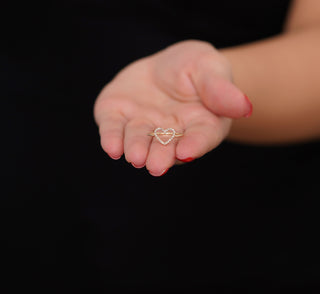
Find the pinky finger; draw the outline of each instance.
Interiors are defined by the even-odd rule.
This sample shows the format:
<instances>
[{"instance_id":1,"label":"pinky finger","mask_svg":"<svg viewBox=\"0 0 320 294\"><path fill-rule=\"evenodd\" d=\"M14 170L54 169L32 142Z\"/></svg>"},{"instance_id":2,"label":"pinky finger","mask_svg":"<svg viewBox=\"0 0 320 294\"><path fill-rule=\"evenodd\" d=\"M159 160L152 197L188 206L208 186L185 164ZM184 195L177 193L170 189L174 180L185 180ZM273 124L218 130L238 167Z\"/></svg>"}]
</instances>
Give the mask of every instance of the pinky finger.
<instances>
[{"instance_id":1,"label":"pinky finger","mask_svg":"<svg viewBox=\"0 0 320 294\"><path fill-rule=\"evenodd\" d=\"M114 115L106 118L102 120L99 126L100 141L103 150L113 159L119 159L122 155L124 151L124 128L127 122L125 118L121 115Z\"/></svg>"}]
</instances>

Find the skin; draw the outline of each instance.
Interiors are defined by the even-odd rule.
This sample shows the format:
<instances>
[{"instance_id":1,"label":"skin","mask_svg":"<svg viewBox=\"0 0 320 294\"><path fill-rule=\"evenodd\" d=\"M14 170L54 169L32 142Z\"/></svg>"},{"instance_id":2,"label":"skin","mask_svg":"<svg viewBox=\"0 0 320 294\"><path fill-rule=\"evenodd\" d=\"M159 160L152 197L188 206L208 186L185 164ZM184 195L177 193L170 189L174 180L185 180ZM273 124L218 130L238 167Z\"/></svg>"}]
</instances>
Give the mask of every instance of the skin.
<instances>
[{"instance_id":1,"label":"skin","mask_svg":"<svg viewBox=\"0 0 320 294\"><path fill-rule=\"evenodd\" d=\"M231 62L234 79L234 83L249 96L254 108L253 115L247 120L234 120L228 139L247 144L288 144L319 139L320 135L320 79L320 0L295 0L289 14L283 34L266 40L223 50L220 52Z\"/></svg>"},{"instance_id":2,"label":"skin","mask_svg":"<svg viewBox=\"0 0 320 294\"><path fill-rule=\"evenodd\" d=\"M320 0L295 0L287 20L284 33L276 37L245 45L217 51L210 43L193 40L177 43L151 56L139 60L125 67L111 82L106 85L97 98L94 109L94 116L99 129L102 147L112 159L118 159L124 154L127 161L137 168L146 167L152 176L161 176L172 166L178 162L198 158L215 148L225 139L252 144L280 144L320 138L320 116L317 111L320 107L320 54ZM172 128L185 133L183 137L174 140L164 147L156 139L146 135L158 127ZM254 114L249 118L245 118L251 114L252 106L244 93L250 97L254 108Z\"/></svg>"}]
</instances>

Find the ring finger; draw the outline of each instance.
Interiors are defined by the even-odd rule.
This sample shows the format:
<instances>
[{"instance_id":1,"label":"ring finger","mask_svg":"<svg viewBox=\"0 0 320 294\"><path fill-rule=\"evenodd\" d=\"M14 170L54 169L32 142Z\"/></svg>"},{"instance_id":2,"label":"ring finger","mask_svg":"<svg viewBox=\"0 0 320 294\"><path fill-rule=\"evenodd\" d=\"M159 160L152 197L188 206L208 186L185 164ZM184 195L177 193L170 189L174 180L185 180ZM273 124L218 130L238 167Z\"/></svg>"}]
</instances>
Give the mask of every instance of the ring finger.
<instances>
[{"instance_id":1,"label":"ring finger","mask_svg":"<svg viewBox=\"0 0 320 294\"><path fill-rule=\"evenodd\" d=\"M128 122L125 129L124 142L124 151L126 160L130 163L137 168L141 168L145 165L152 137L147 135L153 127L152 124L144 120L133 120Z\"/></svg>"}]
</instances>

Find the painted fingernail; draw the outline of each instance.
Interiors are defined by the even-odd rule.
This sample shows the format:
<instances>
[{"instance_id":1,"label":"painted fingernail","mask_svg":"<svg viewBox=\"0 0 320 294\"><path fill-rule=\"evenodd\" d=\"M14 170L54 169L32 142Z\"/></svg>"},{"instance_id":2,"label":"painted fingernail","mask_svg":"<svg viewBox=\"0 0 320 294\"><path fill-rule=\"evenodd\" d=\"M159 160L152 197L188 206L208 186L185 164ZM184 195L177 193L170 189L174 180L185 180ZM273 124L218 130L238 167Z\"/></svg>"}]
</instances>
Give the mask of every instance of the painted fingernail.
<instances>
[{"instance_id":1,"label":"painted fingernail","mask_svg":"<svg viewBox=\"0 0 320 294\"><path fill-rule=\"evenodd\" d=\"M123 156L119 155L121 156L109 156L114 160L118 160Z\"/></svg>"},{"instance_id":2,"label":"painted fingernail","mask_svg":"<svg viewBox=\"0 0 320 294\"><path fill-rule=\"evenodd\" d=\"M139 169L145 166L143 165L145 164L140 165L134 164L132 161L131 163L134 168L135 168Z\"/></svg>"},{"instance_id":3,"label":"painted fingernail","mask_svg":"<svg viewBox=\"0 0 320 294\"><path fill-rule=\"evenodd\" d=\"M165 175L168 171L170 169L168 168L164 170L161 174L161 176Z\"/></svg>"},{"instance_id":4,"label":"painted fingernail","mask_svg":"<svg viewBox=\"0 0 320 294\"><path fill-rule=\"evenodd\" d=\"M249 107L249 111L248 112L245 116L245 118L249 118L252 114L253 110L253 106L249 98L245 95L244 96L245 98L248 103Z\"/></svg>"},{"instance_id":5,"label":"painted fingernail","mask_svg":"<svg viewBox=\"0 0 320 294\"><path fill-rule=\"evenodd\" d=\"M190 162L194 160L194 158L190 157L183 159L178 159L181 161L185 163L186 163Z\"/></svg>"}]
</instances>

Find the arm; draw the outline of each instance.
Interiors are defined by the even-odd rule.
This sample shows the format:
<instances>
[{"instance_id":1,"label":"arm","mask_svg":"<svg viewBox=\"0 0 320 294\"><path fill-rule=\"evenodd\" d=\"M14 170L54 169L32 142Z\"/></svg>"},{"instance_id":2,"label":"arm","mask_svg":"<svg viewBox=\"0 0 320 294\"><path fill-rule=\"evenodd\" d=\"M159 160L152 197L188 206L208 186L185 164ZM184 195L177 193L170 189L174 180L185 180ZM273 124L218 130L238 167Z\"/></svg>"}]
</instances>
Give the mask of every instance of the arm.
<instances>
[{"instance_id":1,"label":"arm","mask_svg":"<svg viewBox=\"0 0 320 294\"><path fill-rule=\"evenodd\" d=\"M320 0L296 0L288 19L285 32L280 36L247 45L220 50L205 42L197 41L186 41L177 43L148 57L139 60L129 65L122 70L106 85L97 98L94 109L94 115L99 128L102 148L115 160L125 154L126 161L139 168L145 166L153 176L160 176L178 160L187 161L200 157L220 144L225 138L250 143L284 143L318 138L320 134L320 116L317 111L320 107L320 80L319 76L320 60ZM148 136L157 127L172 128L184 133L182 137L165 146ZM251 104L242 92L249 95L254 105L254 114L248 119L237 119L251 114Z\"/></svg>"},{"instance_id":2,"label":"arm","mask_svg":"<svg viewBox=\"0 0 320 294\"><path fill-rule=\"evenodd\" d=\"M246 45L220 50L230 62L232 67L234 83L250 97L254 110L253 114L248 120L234 120L228 139L245 143L260 144L289 143L315 139L320 137L320 14L320 0L295 0L288 17L283 34L279 36Z\"/></svg>"}]
</instances>

